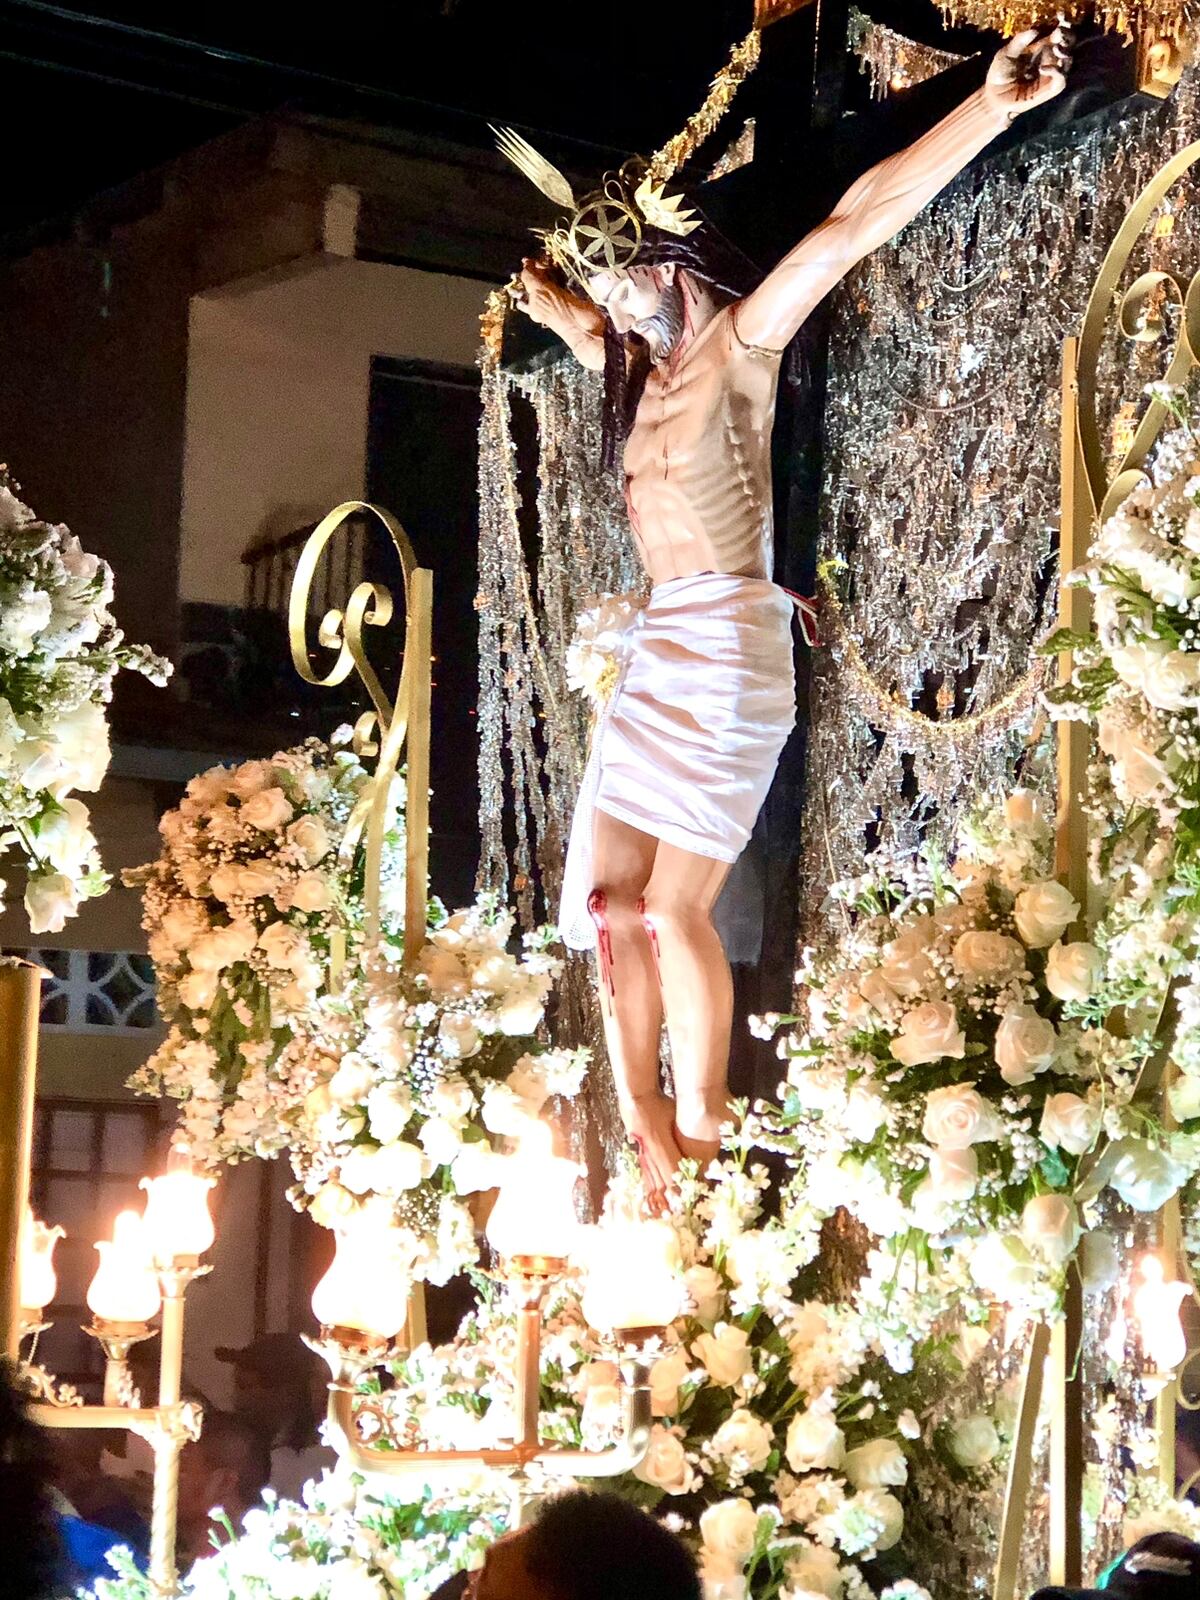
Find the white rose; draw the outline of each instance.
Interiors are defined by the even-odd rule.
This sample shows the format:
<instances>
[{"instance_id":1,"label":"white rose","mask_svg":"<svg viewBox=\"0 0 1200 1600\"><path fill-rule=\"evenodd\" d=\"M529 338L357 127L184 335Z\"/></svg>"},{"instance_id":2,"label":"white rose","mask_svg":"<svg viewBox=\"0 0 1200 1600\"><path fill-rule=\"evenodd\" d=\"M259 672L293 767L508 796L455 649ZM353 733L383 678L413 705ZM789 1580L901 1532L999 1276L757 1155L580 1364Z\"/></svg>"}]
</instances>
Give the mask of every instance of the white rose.
<instances>
[{"instance_id":1,"label":"white rose","mask_svg":"<svg viewBox=\"0 0 1200 1600\"><path fill-rule=\"evenodd\" d=\"M285 922L272 922L258 938L258 946L270 965L279 969L294 969L297 964L306 960L310 949L307 938L303 931Z\"/></svg>"},{"instance_id":2,"label":"white rose","mask_svg":"<svg viewBox=\"0 0 1200 1600\"><path fill-rule=\"evenodd\" d=\"M248 958L256 943L256 932L252 923L236 920L227 924L215 926L194 940L188 952L188 958L192 969L200 971L220 971Z\"/></svg>"},{"instance_id":3,"label":"white rose","mask_svg":"<svg viewBox=\"0 0 1200 1600\"><path fill-rule=\"evenodd\" d=\"M205 1012L210 1008L216 996L219 980L219 974L211 970L202 970L186 973L179 981L177 987L181 1003L188 1009L195 1012Z\"/></svg>"},{"instance_id":4,"label":"white rose","mask_svg":"<svg viewBox=\"0 0 1200 1600\"><path fill-rule=\"evenodd\" d=\"M78 882L58 872L33 873L28 879L24 897L24 904L29 920L30 930L33 934L58 933L64 928L66 920L76 914L80 898Z\"/></svg>"},{"instance_id":5,"label":"white rose","mask_svg":"<svg viewBox=\"0 0 1200 1600\"><path fill-rule=\"evenodd\" d=\"M328 909L331 903L331 897L328 884L322 875L312 870L302 874L291 887L290 897L291 907L305 913L313 913Z\"/></svg>"},{"instance_id":6,"label":"white rose","mask_svg":"<svg viewBox=\"0 0 1200 1600\"><path fill-rule=\"evenodd\" d=\"M404 1085L387 1083L370 1088L366 1095L367 1114L372 1136L384 1145L398 1139L410 1120L412 1112L412 1098Z\"/></svg>"},{"instance_id":7,"label":"white rose","mask_svg":"<svg viewBox=\"0 0 1200 1600\"><path fill-rule=\"evenodd\" d=\"M931 918L921 916L884 948L883 960L878 970L879 977L896 993L908 997L916 996L926 988L933 974L929 950L935 934L935 927Z\"/></svg>"},{"instance_id":8,"label":"white rose","mask_svg":"<svg viewBox=\"0 0 1200 1600\"><path fill-rule=\"evenodd\" d=\"M677 1346L651 1365L649 1375L653 1415L657 1417L673 1415L679 1410L679 1387L692 1368L687 1352L682 1346Z\"/></svg>"},{"instance_id":9,"label":"white rose","mask_svg":"<svg viewBox=\"0 0 1200 1600\"><path fill-rule=\"evenodd\" d=\"M890 1047L892 1055L906 1066L917 1066L947 1057L961 1059L965 1053L965 1035L958 1025L956 1008L946 1001L931 1001L918 1006L906 1013L902 1021L900 1033L892 1039Z\"/></svg>"},{"instance_id":10,"label":"white rose","mask_svg":"<svg viewBox=\"0 0 1200 1600\"><path fill-rule=\"evenodd\" d=\"M1076 1207L1066 1195L1050 1193L1032 1197L1023 1208L1020 1228L1021 1238L1027 1247L1038 1252L1053 1266L1062 1266L1074 1252L1081 1233Z\"/></svg>"},{"instance_id":11,"label":"white rose","mask_svg":"<svg viewBox=\"0 0 1200 1600\"><path fill-rule=\"evenodd\" d=\"M876 969L865 974L859 981L858 992L862 1000L882 1015L888 1015L896 1005L898 1000L897 992L885 978L880 970Z\"/></svg>"},{"instance_id":12,"label":"white rose","mask_svg":"<svg viewBox=\"0 0 1200 1600\"><path fill-rule=\"evenodd\" d=\"M266 787L271 777L271 770L269 764L261 760L251 760L243 763L227 775L226 784L228 791L242 800L246 800Z\"/></svg>"},{"instance_id":13,"label":"white rose","mask_svg":"<svg viewBox=\"0 0 1200 1600\"><path fill-rule=\"evenodd\" d=\"M1179 650L1171 650L1149 662L1142 680L1142 691L1148 701L1159 710L1171 712L1200 704L1200 655Z\"/></svg>"},{"instance_id":14,"label":"white rose","mask_svg":"<svg viewBox=\"0 0 1200 1600\"><path fill-rule=\"evenodd\" d=\"M971 1145L996 1139L1003 1132L1003 1125L996 1111L978 1092L971 1082L942 1087L927 1094L923 1125L924 1137L933 1145L944 1150L962 1150Z\"/></svg>"},{"instance_id":15,"label":"white rose","mask_svg":"<svg viewBox=\"0 0 1200 1600\"><path fill-rule=\"evenodd\" d=\"M373 1190L381 1194L394 1195L415 1188L430 1174L431 1164L419 1146L403 1141L397 1141L385 1146L358 1145L351 1150L342 1165L342 1183L357 1194Z\"/></svg>"},{"instance_id":16,"label":"white rose","mask_svg":"<svg viewBox=\"0 0 1200 1600\"><path fill-rule=\"evenodd\" d=\"M38 825L36 837L39 853L56 872L71 876L81 875L86 868L87 859L95 848L96 842L89 828L90 815L86 804L74 798L63 798L53 812Z\"/></svg>"},{"instance_id":17,"label":"white rose","mask_svg":"<svg viewBox=\"0 0 1200 1600\"><path fill-rule=\"evenodd\" d=\"M900 1446L890 1439L875 1439L846 1452L842 1470L856 1489L902 1486L907 1480L908 1471L906 1457Z\"/></svg>"},{"instance_id":18,"label":"white rose","mask_svg":"<svg viewBox=\"0 0 1200 1600\"><path fill-rule=\"evenodd\" d=\"M308 866L315 866L328 852L330 847L327 830L322 818L312 815L303 815L290 823L286 831L287 838L303 856Z\"/></svg>"},{"instance_id":19,"label":"white rose","mask_svg":"<svg viewBox=\"0 0 1200 1600\"><path fill-rule=\"evenodd\" d=\"M1022 890L1017 896L1014 907L1014 919L1021 938L1029 948L1047 948L1058 940L1080 913L1080 906L1068 889L1055 880L1047 880Z\"/></svg>"},{"instance_id":20,"label":"white rose","mask_svg":"<svg viewBox=\"0 0 1200 1600\"><path fill-rule=\"evenodd\" d=\"M844 1587L844 1579L837 1553L824 1546L812 1544L789 1553L786 1558L787 1587L785 1592L789 1600L840 1600Z\"/></svg>"},{"instance_id":21,"label":"white rose","mask_svg":"<svg viewBox=\"0 0 1200 1600\"><path fill-rule=\"evenodd\" d=\"M352 1194L342 1185L333 1181L326 1181L315 1194L309 1208L312 1219L321 1226L332 1229L337 1227L357 1208L357 1202Z\"/></svg>"},{"instance_id":22,"label":"white rose","mask_svg":"<svg viewBox=\"0 0 1200 1600\"><path fill-rule=\"evenodd\" d=\"M753 1550L756 1542L759 1517L752 1505L744 1499L729 1499L710 1506L700 1517L700 1532L705 1549L743 1564Z\"/></svg>"},{"instance_id":23,"label":"white rose","mask_svg":"<svg viewBox=\"0 0 1200 1600\"><path fill-rule=\"evenodd\" d=\"M1126 719L1111 711L1101 711L1097 720L1097 737L1102 751L1113 761L1113 784L1124 798L1135 801L1146 798L1157 789L1171 787L1170 772L1149 729L1131 727Z\"/></svg>"},{"instance_id":24,"label":"white rose","mask_svg":"<svg viewBox=\"0 0 1200 1600\"><path fill-rule=\"evenodd\" d=\"M770 1426L747 1409L738 1408L723 1422L711 1439L711 1448L717 1457L730 1465L739 1476L759 1471L766 1465L772 1449L773 1432Z\"/></svg>"},{"instance_id":25,"label":"white rose","mask_svg":"<svg viewBox=\"0 0 1200 1600\"><path fill-rule=\"evenodd\" d=\"M703 1364L711 1379L717 1385L729 1387L739 1382L751 1369L753 1356L747 1333L741 1329L726 1323L718 1323L712 1332L701 1334L693 1343L692 1352Z\"/></svg>"},{"instance_id":26,"label":"white rose","mask_svg":"<svg viewBox=\"0 0 1200 1600\"><path fill-rule=\"evenodd\" d=\"M686 1290L695 1307L694 1316L703 1323L715 1323L723 1311L725 1302L725 1292L721 1276L713 1267L699 1265L688 1268L684 1275Z\"/></svg>"},{"instance_id":27,"label":"white rose","mask_svg":"<svg viewBox=\"0 0 1200 1600\"><path fill-rule=\"evenodd\" d=\"M203 908L191 902L174 902L164 913L161 924L161 934L176 952L185 949L200 933L208 928L209 924Z\"/></svg>"},{"instance_id":28,"label":"white rose","mask_svg":"<svg viewBox=\"0 0 1200 1600\"><path fill-rule=\"evenodd\" d=\"M794 1472L802 1473L824 1468L840 1468L845 1458L845 1442L843 1433L830 1411L808 1408L794 1417L789 1425L785 1449L787 1461Z\"/></svg>"},{"instance_id":29,"label":"white rose","mask_svg":"<svg viewBox=\"0 0 1200 1600\"><path fill-rule=\"evenodd\" d=\"M943 1207L972 1198L978 1185L978 1159L972 1147L935 1149L931 1154L928 1174L913 1194L912 1205L919 1218L932 1224L935 1230L939 1223L939 1214Z\"/></svg>"},{"instance_id":30,"label":"white rose","mask_svg":"<svg viewBox=\"0 0 1200 1600\"><path fill-rule=\"evenodd\" d=\"M851 1087L843 1113L843 1121L852 1138L863 1143L869 1143L887 1119L887 1104L883 1093L875 1083L860 1082Z\"/></svg>"},{"instance_id":31,"label":"white rose","mask_svg":"<svg viewBox=\"0 0 1200 1600\"><path fill-rule=\"evenodd\" d=\"M239 894L238 881L240 870L236 863L224 862L212 871L210 878L210 886L212 895L226 903L234 899Z\"/></svg>"},{"instance_id":32,"label":"white rose","mask_svg":"<svg viewBox=\"0 0 1200 1600\"><path fill-rule=\"evenodd\" d=\"M466 994L470 986L467 976L462 964L452 952L432 944L426 944L418 957L418 971L428 979L430 989L435 997L458 996Z\"/></svg>"},{"instance_id":33,"label":"white rose","mask_svg":"<svg viewBox=\"0 0 1200 1600\"><path fill-rule=\"evenodd\" d=\"M1073 1093L1063 1092L1048 1097L1044 1106L1039 1130L1042 1142L1050 1148L1059 1148L1073 1155L1081 1155L1091 1148L1100 1130L1102 1119L1101 1107Z\"/></svg>"},{"instance_id":34,"label":"white rose","mask_svg":"<svg viewBox=\"0 0 1200 1600\"><path fill-rule=\"evenodd\" d=\"M872 1488L861 1492L855 1499L868 1513L882 1522L882 1529L876 1541L875 1549L881 1553L894 1547L902 1535L904 1523L904 1509L900 1499L883 1489Z\"/></svg>"},{"instance_id":35,"label":"white rose","mask_svg":"<svg viewBox=\"0 0 1200 1600\"><path fill-rule=\"evenodd\" d=\"M451 1122L461 1123L471 1114L475 1104L475 1097L470 1085L461 1077L449 1077L437 1081L429 1092L430 1109L433 1114Z\"/></svg>"},{"instance_id":36,"label":"white rose","mask_svg":"<svg viewBox=\"0 0 1200 1600\"><path fill-rule=\"evenodd\" d=\"M1200 1077L1189 1074L1182 1074L1169 1085L1168 1098L1172 1113L1176 1120L1181 1123L1200 1117Z\"/></svg>"},{"instance_id":37,"label":"white rose","mask_svg":"<svg viewBox=\"0 0 1200 1600\"><path fill-rule=\"evenodd\" d=\"M1143 691L1146 675L1153 663L1166 653L1163 645L1156 646L1137 643L1129 645L1113 645L1109 650L1109 657L1118 676L1125 684L1139 692Z\"/></svg>"},{"instance_id":38,"label":"white rose","mask_svg":"<svg viewBox=\"0 0 1200 1600\"><path fill-rule=\"evenodd\" d=\"M1058 1036L1052 1023L1041 1016L1033 1006L1022 1004L1008 1008L1002 1017L998 1026L994 1046L996 1061L1004 1081L1013 1086L1021 1086L1031 1081L1036 1074L1046 1070L1053 1064L1058 1044Z\"/></svg>"},{"instance_id":39,"label":"white rose","mask_svg":"<svg viewBox=\"0 0 1200 1600\"><path fill-rule=\"evenodd\" d=\"M1050 950L1047 962L1045 979L1048 990L1057 998L1064 1001L1084 1002L1090 998L1103 973L1103 957L1095 945L1085 941L1079 941L1066 944L1056 943Z\"/></svg>"},{"instance_id":40,"label":"white rose","mask_svg":"<svg viewBox=\"0 0 1200 1600\"><path fill-rule=\"evenodd\" d=\"M461 1146L454 1159L451 1174L456 1191L460 1194L483 1192L499 1186L506 1175L508 1158L492 1149L486 1141L472 1141Z\"/></svg>"},{"instance_id":41,"label":"white rose","mask_svg":"<svg viewBox=\"0 0 1200 1600\"><path fill-rule=\"evenodd\" d=\"M342 1059L327 1086L331 1100L338 1106L356 1105L365 1102L375 1082L375 1073L369 1061L357 1052L349 1052Z\"/></svg>"},{"instance_id":42,"label":"white rose","mask_svg":"<svg viewBox=\"0 0 1200 1600\"><path fill-rule=\"evenodd\" d=\"M495 1010L494 1015L501 1032L510 1037L517 1037L534 1034L541 1023L544 1013L544 1002L540 991L532 986L514 989L506 995Z\"/></svg>"},{"instance_id":43,"label":"white rose","mask_svg":"<svg viewBox=\"0 0 1200 1600\"><path fill-rule=\"evenodd\" d=\"M959 1464L966 1468L974 1470L983 1467L994 1458L1000 1447L999 1436L992 1419L978 1412L955 1423L951 1431L949 1443L951 1453Z\"/></svg>"},{"instance_id":44,"label":"white rose","mask_svg":"<svg viewBox=\"0 0 1200 1600\"><path fill-rule=\"evenodd\" d=\"M478 1029L470 1016L451 1014L443 1015L439 1026L438 1037L444 1052L452 1057L465 1059L470 1057L479 1049L480 1039Z\"/></svg>"},{"instance_id":45,"label":"white rose","mask_svg":"<svg viewBox=\"0 0 1200 1600\"><path fill-rule=\"evenodd\" d=\"M505 1080L507 1086L533 1109L540 1111L548 1098L550 1091L536 1057L526 1055L521 1057Z\"/></svg>"},{"instance_id":46,"label":"white rose","mask_svg":"<svg viewBox=\"0 0 1200 1600\"><path fill-rule=\"evenodd\" d=\"M1094 1229L1083 1234L1080 1244L1079 1257L1082 1285L1085 1294L1096 1294L1104 1292L1116 1284L1119 1276L1119 1259L1116 1244L1110 1233L1101 1229Z\"/></svg>"},{"instance_id":47,"label":"white rose","mask_svg":"<svg viewBox=\"0 0 1200 1600\"><path fill-rule=\"evenodd\" d=\"M695 1482L695 1475L687 1460L682 1441L672 1432L659 1424L653 1424L648 1447L642 1461L632 1469L636 1478L669 1494L682 1494L690 1492Z\"/></svg>"},{"instance_id":48,"label":"white rose","mask_svg":"<svg viewBox=\"0 0 1200 1600\"><path fill-rule=\"evenodd\" d=\"M272 786L254 794L241 805L239 815L242 820L263 832L274 832L293 818L293 809L282 789Z\"/></svg>"},{"instance_id":49,"label":"white rose","mask_svg":"<svg viewBox=\"0 0 1200 1600\"><path fill-rule=\"evenodd\" d=\"M484 1128L494 1134L510 1137L519 1137L524 1134L531 1122L538 1120L537 1115L528 1102L513 1093L506 1084L489 1083L483 1090L480 1113Z\"/></svg>"},{"instance_id":50,"label":"white rose","mask_svg":"<svg viewBox=\"0 0 1200 1600\"><path fill-rule=\"evenodd\" d=\"M1025 952L1019 942L1004 934L986 930L972 930L961 935L955 943L952 954L952 962L956 971L972 984L990 983L1001 985L1022 971L1025 963Z\"/></svg>"},{"instance_id":51,"label":"white rose","mask_svg":"<svg viewBox=\"0 0 1200 1600\"><path fill-rule=\"evenodd\" d=\"M1130 1137L1120 1140L1114 1147L1116 1161L1108 1183L1126 1203L1139 1212L1158 1211L1187 1179L1187 1168L1174 1162L1165 1151L1140 1139Z\"/></svg>"},{"instance_id":52,"label":"white rose","mask_svg":"<svg viewBox=\"0 0 1200 1600\"><path fill-rule=\"evenodd\" d=\"M971 1254L969 1267L972 1278L983 1290L1001 1300L1012 1303L1020 1299L1023 1291L1035 1283L1038 1275L1037 1267L1028 1249L1016 1234L990 1233L982 1239Z\"/></svg>"},{"instance_id":53,"label":"white rose","mask_svg":"<svg viewBox=\"0 0 1200 1600\"><path fill-rule=\"evenodd\" d=\"M70 787L91 792L99 788L107 770L111 757L108 727L103 706L92 701L86 701L71 711L55 717L54 731L62 756L73 775Z\"/></svg>"},{"instance_id":54,"label":"white rose","mask_svg":"<svg viewBox=\"0 0 1200 1600\"><path fill-rule=\"evenodd\" d=\"M442 1119L430 1117L426 1120L419 1130L418 1138L426 1154L435 1166L450 1166L463 1143L460 1128Z\"/></svg>"}]
</instances>

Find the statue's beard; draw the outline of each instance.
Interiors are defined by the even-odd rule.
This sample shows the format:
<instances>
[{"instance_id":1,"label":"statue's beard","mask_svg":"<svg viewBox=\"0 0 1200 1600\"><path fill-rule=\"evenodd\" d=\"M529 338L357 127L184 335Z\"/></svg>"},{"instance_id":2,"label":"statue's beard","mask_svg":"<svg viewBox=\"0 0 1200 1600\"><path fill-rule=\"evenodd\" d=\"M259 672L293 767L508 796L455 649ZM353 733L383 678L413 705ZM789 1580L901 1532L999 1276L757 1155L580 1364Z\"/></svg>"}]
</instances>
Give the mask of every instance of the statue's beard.
<instances>
[{"instance_id":1,"label":"statue's beard","mask_svg":"<svg viewBox=\"0 0 1200 1600\"><path fill-rule=\"evenodd\" d=\"M674 351L683 335L685 323L685 306L683 292L677 281L662 288L658 306L650 316L635 324L632 332L644 341L651 360L656 363L664 360Z\"/></svg>"}]
</instances>

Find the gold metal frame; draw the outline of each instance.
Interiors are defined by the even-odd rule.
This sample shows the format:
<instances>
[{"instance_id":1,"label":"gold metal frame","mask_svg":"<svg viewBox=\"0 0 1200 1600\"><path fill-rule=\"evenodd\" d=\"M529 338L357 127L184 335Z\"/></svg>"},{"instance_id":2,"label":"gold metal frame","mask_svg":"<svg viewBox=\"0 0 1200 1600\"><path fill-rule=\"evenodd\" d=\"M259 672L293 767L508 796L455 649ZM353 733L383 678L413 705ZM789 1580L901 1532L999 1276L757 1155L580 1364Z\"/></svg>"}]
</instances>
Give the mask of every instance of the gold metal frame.
<instances>
[{"instance_id":1,"label":"gold metal frame","mask_svg":"<svg viewBox=\"0 0 1200 1600\"><path fill-rule=\"evenodd\" d=\"M1118 298L1118 289L1135 246L1171 188L1200 158L1200 141L1169 160L1136 199L1109 249L1093 287L1079 335L1064 341L1062 386L1060 572L1063 578L1084 561L1093 532L1144 478L1144 464L1170 413L1160 401L1151 399L1116 470L1106 463L1098 404L1098 371L1103 342L1114 326L1128 341L1153 342L1163 335L1162 323L1147 316L1152 296L1169 294L1181 309L1180 324L1162 381L1179 384L1200 364L1200 272L1187 280L1170 270L1145 272ZM1082 1388L1079 1361L1082 1333L1082 1291L1077 1269L1068 1281L1064 1319L1052 1327L1043 1323L1032 1329L1026 1352L992 1594L994 1600L1014 1600L1034 1464L1035 1433L1043 1397L1043 1372L1048 1372L1050 1415L1049 1583L1073 1586L1081 1584L1083 1459ZM1091 740L1086 725L1069 721L1058 723L1058 809L1055 870L1082 907L1088 905L1088 830L1083 804ZM1170 989L1156 1027L1161 1044L1139 1073L1134 1097L1146 1101L1164 1095L1175 1009ZM1159 1469L1174 1491L1174 1409L1177 1386L1173 1381L1158 1399ZM1090 616L1086 590L1060 586L1059 625L1084 632ZM1077 1199L1093 1196L1107 1179L1103 1140L1079 1170ZM1163 1249L1179 1256L1178 1200L1163 1209L1160 1232ZM1059 682L1071 677L1070 651L1059 659Z\"/></svg>"},{"instance_id":2,"label":"gold metal frame","mask_svg":"<svg viewBox=\"0 0 1200 1600\"><path fill-rule=\"evenodd\" d=\"M384 841L392 811L392 784L407 744L406 795L406 898L404 928L404 963L411 970L424 943L428 908L428 840L432 637L432 571L419 566L411 544L399 522L381 507L351 499L332 509L313 530L299 557L290 594L288 622L292 662L301 679L317 687L338 687L355 671L374 707L357 719L352 746L362 760L376 759L371 787L351 819L342 848L344 858L352 855L366 829L365 934L368 952L378 944L381 925L380 882ZM343 608L328 609L317 628L316 647L338 654L323 676L313 668L308 632L312 586L325 548L351 517L366 515L377 518L396 551L402 568L405 605L405 636L402 666L394 697L389 698L368 656L364 629L389 625L396 610L389 588L369 580L358 583Z\"/></svg>"}]
</instances>

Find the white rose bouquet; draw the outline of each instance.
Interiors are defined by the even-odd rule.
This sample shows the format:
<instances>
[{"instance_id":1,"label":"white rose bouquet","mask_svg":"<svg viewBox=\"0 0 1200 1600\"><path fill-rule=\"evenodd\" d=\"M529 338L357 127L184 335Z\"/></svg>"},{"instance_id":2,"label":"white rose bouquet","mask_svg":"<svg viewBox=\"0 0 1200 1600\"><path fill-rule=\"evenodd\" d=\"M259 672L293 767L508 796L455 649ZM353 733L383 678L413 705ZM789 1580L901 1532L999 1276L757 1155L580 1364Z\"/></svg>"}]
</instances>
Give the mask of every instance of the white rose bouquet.
<instances>
[{"instance_id":1,"label":"white rose bouquet","mask_svg":"<svg viewBox=\"0 0 1200 1600\"><path fill-rule=\"evenodd\" d=\"M584 695L595 712L602 711L615 690L621 671L629 633L636 625L646 602L636 593L605 596L595 605L578 613L574 637L567 650L565 667L568 687Z\"/></svg>"},{"instance_id":2,"label":"white rose bouquet","mask_svg":"<svg viewBox=\"0 0 1200 1600\"><path fill-rule=\"evenodd\" d=\"M198 1160L209 1162L275 1154L289 1142L280 1058L334 978L331 960L337 941L344 940L348 963L355 958L364 915L359 879L339 858L351 816L369 777L350 750L310 740L296 749L231 768L216 767L191 780L182 803L160 819L163 852L155 862L127 873L125 882L143 889L143 922L156 970L160 1008L170 1026L165 1042L131 1081L139 1092L167 1095L182 1101L179 1135ZM403 848L390 848L384 894L386 906L396 907L403 895ZM393 823L392 846L403 840L403 819Z\"/></svg>"},{"instance_id":3,"label":"white rose bouquet","mask_svg":"<svg viewBox=\"0 0 1200 1600\"><path fill-rule=\"evenodd\" d=\"M874 1291L889 1253L895 1271L915 1238L941 1263L947 1307L971 1290L1040 1311L1053 1311L1085 1226L1087 1205L1105 1181L1135 1208L1157 1206L1198 1164L1189 1135L1169 1135L1130 1103L1135 1075L1151 1041L1120 1039L1100 1026L1107 1005L1103 954L1092 943L1067 937L1080 908L1050 873L1050 830L1032 796L1022 792L967 822L953 871L922 857L897 874L844 886L851 928L828 960L808 962L797 977L807 989L807 1017L769 1018L760 1032L786 1028L777 1048L788 1065L781 1116L770 1117L766 1141L787 1153L795 1169L786 1201L820 1219L843 1206L892 1248L877 1259L868 1284ZM938 1313L934 1295L916 1325L929 1328Z\"/></svg>"},{"instance_id":4,"label":"white rose bouquet","mask_svg":"<svg viewBox=\"0 0 1200 1600\"><path fill-rule=\"evenodd\" d=\"M549 992L562 963L548 952L550 929L527 935L520 955L509 953L514 918L485 895L474 906L433 923L415 974L405 974L394 961L379 960L337 993L319 999L279 1059L281 1121L286 1127L296 1184L293 1202L333 1229L364 1208L400 1232L414 1276L441 1283L478 1259L469 1198L496 1185L504 1158L491 1143L519 1134L553 1096L574 1097L583 1085L587 1051L546 1049L536 1036Z\"/></svg>"},{"instance_id":5,"label":"white rose bouquet","mask_svg":"<svg viewBox=\"0 0 1200 1600\"><path fill-rule=\"evenodd\" d=\"M28 868L25 904L33 934L59 933L82 899L104 893L108 880L101 867L87 807L73 792L98 790L111 759L105 710L117 672L127 667L162 685L171 665L142 647L126 645L112 615L113 575L108 564L84 551L65 526L43 523L17 496L14 486L0 467L0 849L12 848Z\"/></svg>"}]
</instances>

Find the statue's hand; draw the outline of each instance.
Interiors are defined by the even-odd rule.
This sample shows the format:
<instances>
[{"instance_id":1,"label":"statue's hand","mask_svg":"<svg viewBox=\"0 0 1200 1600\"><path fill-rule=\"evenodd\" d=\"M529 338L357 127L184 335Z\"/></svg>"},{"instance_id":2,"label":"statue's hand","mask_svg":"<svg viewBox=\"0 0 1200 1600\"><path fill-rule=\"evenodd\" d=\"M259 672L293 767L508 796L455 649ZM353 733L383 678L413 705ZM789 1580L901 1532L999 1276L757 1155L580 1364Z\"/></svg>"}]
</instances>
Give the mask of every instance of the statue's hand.
<instances>
[{"instance_id":1,"label":"statue's hand","mask_svg":"<svg viewBox=\"0 0 1200 1600\"><path fill-rule=\"evenodd\" d=\"M1067 25L1061 24L1050 33L1030 29L1018 34L998 52L991 64L983 92L986 103L999 119L1011 121L1018 115L1056 96L1063 90L1070 65L1073 37Z\"/></svg>"},{"instance_id":2,"label":"statue's hand","mask_svg":"<svg viewBox=\"0 0 1200 1600\"><path fill-rule=\"evenodd\" d=\"M510 292L515 303L533 322L558 330L566 319L569 308L569 299L549 268L544 262L526 258Z\"/></svg>"}]
</instances>

